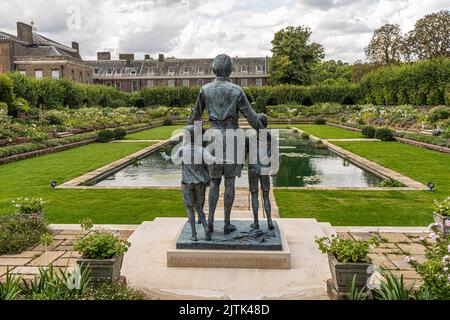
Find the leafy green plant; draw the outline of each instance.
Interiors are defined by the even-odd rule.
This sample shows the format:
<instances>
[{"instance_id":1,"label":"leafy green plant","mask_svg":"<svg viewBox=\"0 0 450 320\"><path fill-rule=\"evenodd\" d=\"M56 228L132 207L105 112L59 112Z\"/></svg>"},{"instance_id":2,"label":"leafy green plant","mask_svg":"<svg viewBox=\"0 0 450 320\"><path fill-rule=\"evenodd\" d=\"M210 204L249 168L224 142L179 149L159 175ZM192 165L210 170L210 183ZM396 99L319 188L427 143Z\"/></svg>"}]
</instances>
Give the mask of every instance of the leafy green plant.
<instances>
[{"instance_id":1,"label":"leafy green plant","mask_svg":"<svg viewBox=\"0 0 450 320\"><path fill-rule=\"evenodd\" d=\"M370 249L374 247L379 246L380 242L378 238L375 236L368 240L359 240L345 239L335 236L334 235L331 239L327 237L317 238L317 236L315 241L318 246L320 251L323 253L334 255L339 262L346 263L363 263L370 262L368 255Z\"/></svg>"},{"instance_id":2,"label":"leafy green plant","mask_svg":"<svg viewBox=\"0 0 450 320\"><path fill-rule=\"evenodd\" d=\"M391 188L402 187L406 186L404 184L397 180L392 178L389 178L384 180L378 185L381 187L387 187Z\"/></svg>"},{"instance_id":3,"label":"leafy green plant","mask_svg":"<svg viewBox=\"0 0 450 320\"><path fill-rule=\"evenodd\" d=\"M380 140L383 141L393 141L395 140L393 131L387 128L381 128L377 129L375 134L375 138Z\"/></svg>"},{"instance_id":4,"label":"leafy green plant","mask_svg":"<svg viewBox=\"0 0 450 320\"><path fill-rule=\"evenodd\" d=\"M84 268L82 272L78 268L73 273L66 270L55 269L52 265L48 267L39 269L39 275L35 276L33 281L23 281L23 295L29 300L70 300L75 299L83 294L86 290L91 279L89 268Z\"/></svg>"},{"instance_id":5,"label":"leafy green plant","mask_svg":"<svg viewBox=\"0 0 450 320\"><path fill-rule=\"evenodd\" d=\"M117 128L113 130L113 133L114 139L118 140L122 140L127 134L126 130L125 130L121 128Z\"/></svg>"},{"instance_id":6,"label":"leafy green plant","mask_svg":"<svg viewBox=\"0 0 450 320\"><path fill-rule=\"evenodd\" d=\"M171 126L173 123L174 122L170 119L165 119L163 123L164 126Z\"/></svg>"},{"instance_id":7,"label":"leafy green plant","mask_svg":"<svg viewBox=\"0 0 450 320\"><path fill-rule=\"evenodd\" d=\"M48 233L46 233L42 235L41 234L40 243L45 247L45 251L47 251L48 247L52 244L53 240L53 238L52 234Z\"/></svg>"},{"instance_id":8,"label":"leafy green plant","mask_svg":"<svg viewBox=\"0 0 450 320\"><path fill-rule=\"evenodd\" d=\"M314 122L316 125L324 125L326 124L326 120L323 118L316 118Z\"/></svg>"},{"instance_id":9,"label":"leafy green plant","mask_svg":"<svg viewBox=\"0 0 450 320\"><path fill-rule=\"evenodd\" d=\"M364 126L362 129L362 134L364 137L371 138L375 138L376 132L376 128L372 126Z\"/></svg>"},{"instance_id":10,"label":"leafy green plant","mask_svg":"<svg viewBox=\"0 0 450 320\"><path fill-rule=\"evenodd\" d=\"M115 235L110 232L102 230L96 230L90 235L82 239L77 240L74 245L74 249L79 252L84 258L89 259L99 259L97 260L109 259L117 255L125 253L128 249L131 244L127 241L118 239Z\"/></svg>"},{"instance_id":11,"label":"leafy green plant","mask_svg":"<svg viewBox=\"0 0 450 320\"><path fill-rule=\"evenodd\" d=\"M400 278L396 278L392 273L393 272L383 271L382 273L383 277L379 289L375 289L376 298L379 300L412 300L414 297L414 284L406 285L402 274Z\"/></svg>"},{"instance_id":12,"label":"leafy green plant","mask_svg":"<svg viewBox=\"0 0 450 320\"><path fill-rule=\"evenodd\" d=\"M440 121L445 120L450 118L450 107L446 106L440 106L433 108L430 112L427 117L427 121L432 124L434 124Z\"/></svg>"},{"instance_id":13,"label":"leafy green plant","mask_svg":"<svg viewBox=\"0 0 450 320\"><path fill-rule=\"evenodd\" d=\"M301 137L303 140L308 140L310 139L310 135L308 133L304 132L302 132Z\"/></svg>"},{"instance_id":14,"label":"leafy green plant","mask_svg":"<svg viewBox=\"0 0 450 320\"><path fill-rule=\"evenodd\" d=\"M112 130L102 130L98 132L97 137L97 141L101 143L106 143L112 141L114 138L114 134Z\"/></svg>"},{"instance_id":15,"label":"leafy green plant","mask_svg":"<svg viewBox=\"0 0 450 320\"><path fill-rule=\"evenodd\" d=\"M447 197L441 201L439 201L435 199L434 201L435 207L434 212L441 215L446 216L450 215L450 197Z\"/></svg>"},{"instance_id":16,"label":"leafy green plant","mask_svg":"<svg viewBox=\"0 0 450 320\"><path fill-rule=\"evenodd\" d=\"M41 198L20 197L15 200L11 201L14 206L17 214L34 214L43 213L45 204L45 201Z\"/></svg>"},{"instance_id":17,"label":"leafy green plant","mask_svg":"<svg viewBox=\"0 0 450 320\"><path fill-rule=\"evenodd\" d=\"M46 222L43 217L31 215L20 215L15 214L11 215L0 216L0 254L17 254L28 248L36 245L40 243L41 237L44 234L49 233Z\"/></svg>"},{"instance_id":18,"label":"leafy green plant","mask_svg":"<svg viewBox=\"0 0 450 320\"><path fill-rule=\"evenodd\" d=\"M9 270L7 270L6 278L4 282L0 281L0 301L3 300L15 300L21 292L20 286L21 278L22 277L15 277L11 274Z\"/></svg>"},{"instance_id":19,"label":"leafy green plant","mask_svg":"<svg viewBox=\"0 0 450 320\"><path fill-rule=\"evenodd\" d=\"M92 229L93 227L93 223L92 219L88 218L84 218L80 220L80 223L82 230L87 231Z\"/></svg>"},{"instance_id":20,"label":"leafy green plant","mask_svg":"<svg viewBox=\"0 0 450 320\"><path fill-rule=\"evenodd\" d=\"M99 283L92 283L83 294L82 299L87 300L96 300L94 301L103 300L113 301L126 300L144 300L146 296L142 293L133 289L128 288L125 284L118 283L104 282Z\"/></svg>"}]
</instances>

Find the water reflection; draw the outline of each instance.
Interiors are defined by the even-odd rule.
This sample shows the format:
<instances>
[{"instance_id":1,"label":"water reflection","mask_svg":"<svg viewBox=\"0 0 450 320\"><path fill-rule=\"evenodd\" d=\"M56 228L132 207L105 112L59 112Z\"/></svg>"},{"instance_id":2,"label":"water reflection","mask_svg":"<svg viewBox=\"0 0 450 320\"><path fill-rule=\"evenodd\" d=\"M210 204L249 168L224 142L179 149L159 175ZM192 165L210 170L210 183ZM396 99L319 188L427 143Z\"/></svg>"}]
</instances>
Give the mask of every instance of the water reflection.
<instances>
[{"instance_id":1,"label":"water reflection","mask_svg":"<svg viewBox=\"0 0 450 320\"><path fill-rule=\"evenodd\" d=\"M312 143L301 139L299 135L289 130L282 130L280 134L280 149L281 161L280 170L277 176L273 178L273 185L283 187L323 186L328 187L369 187L378 186L382 179L354 165L330 151L325 149L316 149ZM164 161L158 151L123 169L97 184L99 186L146 186L179 187L181 175L179 166ZM247 170L243 169L243 176L237 179L237 187L248 187Z\"/></svg>"}]
</instances>

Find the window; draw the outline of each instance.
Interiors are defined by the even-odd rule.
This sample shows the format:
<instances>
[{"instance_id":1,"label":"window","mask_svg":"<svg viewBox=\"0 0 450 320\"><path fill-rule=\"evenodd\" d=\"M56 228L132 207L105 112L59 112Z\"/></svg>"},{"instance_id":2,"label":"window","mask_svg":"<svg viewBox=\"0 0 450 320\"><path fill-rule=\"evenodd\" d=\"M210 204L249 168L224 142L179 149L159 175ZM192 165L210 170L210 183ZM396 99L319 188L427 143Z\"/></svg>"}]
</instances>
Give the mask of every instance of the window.
<instances>
[{"instance_id":1,"label":"window","mask_svg":"<svg viewBox=\"0 0 450 320\"><path fill-rule=\"evenodd\" d=\"M169 67L168 70L168 75L175 75L176 69L175 67Z\"/></svg>"},{"instance_id":2,"label":"window","mask_svg":"<svg viewBox=\"0 0 450 320\"><path fill-rule=\"evenodd\" d=\"M83 76L83 72L81 70L79 73L79 78L80 82L83 82L84 78Z\"/></svg>"},{"instance_id":3,"label":"window","mask_svg":"<svg viewBox=\"0 0 450 320\"><path fill-rule=\"evenodd\" d=\"M183 73L185 74L189 74L190 72L190 68L188 67L183 67Z\"/></svg>"},{"instance_id":4,"label":"window","mask_svg":"<svg viewBox=\"0 0 450 320\"><path fill-rule=\"evenodd\" d=\"M122 74L122 70L119 68L120 69L116 69L116 75L120 76Z\"/></svg>"},{"instance_id":5,"label":"window","mask_svg":"<svg viewBox=\"0 0 450 320\"><path fill-rule=\"evenodd\" d=\"M99 68L95 68L94 70L94 74L98 75L100 73L100 69Z\"/></svg>"},{"instance_id":6,"label":"window","mask_svg":"<svg viewBox=\"0 0 450 320\"><path fill-rule=\"evenodd\" d=\"M241 73L247 73L248 71L248 67L246 65L242 65L241 68Z\"/></svg>"},{"instance_id":7,"label":"window","mask_svg":"<svg viewBox=\"0 0 450 320\"><path fill-rule=\"evenodd\" d=\"M155 67L149 67L148 70L148 74L153 75L155 72Z\"/></svg>"},{"instance_id":8,"label":"window","mask_svg":"<svg viewBox=\"0 0 450 320\"><path fill-rule=\"evenodd\" d=\"M26 76L26 71L19 71L20 74L24 76Z\"/></svg>"},{"instance_id":9,"label":"window","mask_svg":"<svg viewBox=\"0 0 450 320\"><path fill-rule=\"evenodd\" d=\"M120 91L121 91L121 89L122 87L120 82L115 82L115 88Z\"/></svg>"},{"instance_id":10,"label":"window","mask_svg":"<svg viewBox=\"0 0 450 320\"><path fill-rule=\"evenodd\" d=\"M112 75L113 71L113 69L109 68L107 70L107 75Z\"/></svg>"},{"instance_id":11,"label":"window","mask_svg":"<svg viewBox=\"0 0 450 320\"><path fill-rule=\"evenodd\" d=\"M202 79L198 79L197 82L197 86L203 86L204 84L204 80Z\"/></svg>"},{"instance_id":12,"label":"window","mask_svg":"<svg viewBox=\"0 0 450 320\"><path fill-rule=\"evenodd\" d=\"M107 82L104 84L108 87L112 87L112 83L111 82Z\"/></svg>"},{"instance_id":13,"label":"window","mask_svg":"<svg viewBox=\"0 0 450 320\"><path fill-rule=\"evenodd\" d=\"M137 69L135 68L131 68L130 72L132 76L136 76L137 72Z\"/></svg>"},{"instance_id":14,"label":"window","mask_svg":"<svg viewBox=\"0 0 450 320\"><path fill-rule=\"evenodd\" d=\"M263 66L264 65L256 65L256 72L258 73L262 73L264 69Z\"/></svg>"},{"instance_id":15,"label":"window","mask_svg":"<svg viewBox=\"0 0 450 320\"><path fill-rule=\"evenodd\" d=\"M243 87L247 87L248 86L248 82L247 79L241 79L241 86Z\"/></svg>"},{"instance_id":16,"label":"window","mask_svg":"<svg viewBox=\"0 0 450 320\"><path fill-rule=\"evenodd\" d=\"M175 87L175 80L168 80L168 86L171 87Z\"/></svg>"},{"instance_id":17,"label":"window","mask_svg":"<svg viewBox=\"0 0 450 320\"><path fill-rule=\"evenodd\" d=\"M188 79L184 79L182 83L183 87L189 87L190 85L190 81Z\"/></svg>"},{"instance_id":18,"label":"window","mask_svg":"<svg viewBox=\"0 0 450 320\"><path fill-rule=\"evenodd\" d=\"M74 70L71 70L71 79L74 80L75 80L75 74Z\"/></svg>"},{"instance_id":19,"label":"window","mask_svg":"<svg viewBox=\"0 0 450 320\"><path fill-rule=\"evenodd\" d=\"M41 70L35 70L35 78L38 79L42 79L43 77L43 71Z\"/></svg>"},{"instance_id":20,"label":"window","mask_svg":"<svg viewBox=\"0 0 450 320\"><path fill-rule=\"evenodd\" d=\"M197 69L197 73L200 74L204 74L204 67L202 66L198 66Z\"/></svg>"},{"instance_id":21,"label":"window","mask_svg":"<svg viewBox=\"0 0 450 320\"><path fill-rule=\"evenodd\" d=\"M264 84L263 83L262 79L258 78L257 80L256 78L256 86L260 87Z\"/></svg>"},{"instance_id":22,"label":"window","mask_svg":"<svg viewBox=\"0 0 450 320\"><path fill-rule=\"evenodd\" d=\"M132 92L138 91L139 89L139 84L138 80L132 80Z\"/></svg>"},{"instance_id":23,"label":"window","mask_svg":"<svg viewBox=\"0 0 450 320\"><path fill-rule=\"evenodd\" d=\"M147 80L147 87L154 87L154 80Z\"/></svg>"}]
</instances>

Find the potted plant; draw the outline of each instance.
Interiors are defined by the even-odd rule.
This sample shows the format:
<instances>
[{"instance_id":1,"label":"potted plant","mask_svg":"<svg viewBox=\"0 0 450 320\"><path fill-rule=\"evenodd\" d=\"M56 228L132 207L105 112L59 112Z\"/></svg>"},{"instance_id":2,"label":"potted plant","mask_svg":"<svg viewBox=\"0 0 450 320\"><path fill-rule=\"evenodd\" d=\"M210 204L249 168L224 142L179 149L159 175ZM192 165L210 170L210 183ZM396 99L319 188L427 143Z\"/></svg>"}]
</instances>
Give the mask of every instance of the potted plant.
<instances>
[{"instance_id":1,"label":"potted plant","mask_svg":"<svg viewBox=\"0 0 450 320\"><path fill-rule=\"evenodd\" d=\"M105 230L96 230L87 236L87 237L76 240L74 244L74 250L78 251L81 255L81 258L76 261L81 270L83 270L87 267L89 267L91 272L92 280L97 281L115 281L119 280L124 254L128 249L130 245L129 241L121 240L113 233Z\"/></svg>"},{"instance_id":2,"label":"potted plant","mask_svg":"<svg viewBox=\"0 0 450 320\"><path fill-rule=\"evenodd\" d=\"M357 240L345 239L335 236L330 239L326 237L320 238L316 238L316 242L321 252L328 254L330 270L332 275L332 285L338 293L347 292L350 285L354 282L355 288L361 290L366 286L368 279L374 268L368 256L370 249L379 245L379 238L373 237L368 240Z\"/></svg>"},{"instance_id":3,"label":"potted plant","mask_svg":"<svg viewBox=\"0 0 450 320\"><path fill-rule=\"evenodd\" d=\"M439 231L445 236L443 237L448 237L450 233L450 197L447 197L447 198L441 201L435 200L434 219L439 228Z\"/></svg>"},{"instance_id":4,"label":"potted plant","mask_svg":"<svg viewBox=\"0 0 450 320\"><path fill-rule=\"evenodd\" d=\"M20 197L15 200L12 201L12 203L15 208L17 214L28 215L32 215L43 218L45 214L44 209L45 201L41 198Z\"/></svg>"}]
</instances>

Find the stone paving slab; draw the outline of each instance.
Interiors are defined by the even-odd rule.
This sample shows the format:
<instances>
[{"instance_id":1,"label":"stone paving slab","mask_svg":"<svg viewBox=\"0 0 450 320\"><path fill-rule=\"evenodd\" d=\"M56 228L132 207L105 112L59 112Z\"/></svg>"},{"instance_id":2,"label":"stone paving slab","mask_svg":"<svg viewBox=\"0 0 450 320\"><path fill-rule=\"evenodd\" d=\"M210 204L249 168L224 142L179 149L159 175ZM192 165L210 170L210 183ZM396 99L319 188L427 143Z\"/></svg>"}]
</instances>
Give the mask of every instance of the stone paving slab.
<instances>
[{"instance_id":1,"label":"stone paving slab","mask_svg":"<svg viewBox=\"0 0 450 320\"><path fill-rule=\"evenodd\" d=\"M34 258L42 254L45 251L25 251L21 253L13 255L1 255L0 258Z\"/></svg>"},{"instance_id":2,"label":"stone paving slab","mask_svg":"<svg viewBox=\"0 0 450 320\"><path fill-rule=\"evenodd\" d=\"M31 266L35 266L44 267L49 265L64 254L64 252L60 251L48 251L46 252L45 252L40 256L33 260L29 263L27 265Z\"/></svg>"},{"instance_id":3,"label":"stone paving slab","mask_svg":"<svg viewBox=\"0 0 450 320\"><path fill-rule=\"evenodd\" d=\"M0 256L0 266L12 266L25 265L33 259L31 258L5 258Z\"/></svg>"}]
</instances>

